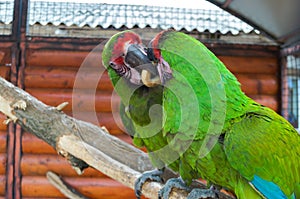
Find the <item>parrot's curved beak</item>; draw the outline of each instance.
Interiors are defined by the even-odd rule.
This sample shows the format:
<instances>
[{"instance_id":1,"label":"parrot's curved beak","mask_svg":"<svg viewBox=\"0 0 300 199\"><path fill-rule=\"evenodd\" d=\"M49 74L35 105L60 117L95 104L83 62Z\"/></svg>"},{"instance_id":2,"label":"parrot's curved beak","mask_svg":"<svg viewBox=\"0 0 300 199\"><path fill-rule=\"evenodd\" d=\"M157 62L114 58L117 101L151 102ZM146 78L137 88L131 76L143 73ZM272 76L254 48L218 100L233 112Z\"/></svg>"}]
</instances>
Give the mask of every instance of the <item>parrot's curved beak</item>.
<instances>
[{"instance_id":1,"label":"parrot's curved beak","mask_svg":"<svg viewBox=\"0 0 300 199\"><path fill-rule=\"evenodd\" d=\"M156 67L154 66L144 51L142 47L136 44L132 44L128 46L124 61L125 61L126 65L127 65L139 71L141 76L141 80L144 85L148 87L153 87L161 84L161 82L159 74Z\"/></svg>"},{"instance_id":2,"label":"parrot's curved beak","mask_svg":"<svg viewBox=\"0 0 300 199\"><path fill-rule=\"evenodd\" d=\"M127 51L125 55L125 59L124 60L126 64L133 68L135 68L145 64L151 63L151 62L147 56L147 55L143 50L141 46L137 44L131 44L127 47Z\"/></svg>"},{"instance_id":3,"label":"parrot's curved beak","mask_svg":"<svg viewBox=\"0 0 300 199\"><path fill-rule=\"evenodd\" d=\"M153 43L153 39L149 44L147 50L147 55L149 59L156 63L156 69L158 73L161 85L165 85L167 81L173 77L173 74L170 65L165 61L161 55L156 55L155 56L154 49L153 47L152 49ZM159 49L155 49L156 51L160 51ZM160 52L158 53L160 54Z\"/></svg>"}]
</instances>

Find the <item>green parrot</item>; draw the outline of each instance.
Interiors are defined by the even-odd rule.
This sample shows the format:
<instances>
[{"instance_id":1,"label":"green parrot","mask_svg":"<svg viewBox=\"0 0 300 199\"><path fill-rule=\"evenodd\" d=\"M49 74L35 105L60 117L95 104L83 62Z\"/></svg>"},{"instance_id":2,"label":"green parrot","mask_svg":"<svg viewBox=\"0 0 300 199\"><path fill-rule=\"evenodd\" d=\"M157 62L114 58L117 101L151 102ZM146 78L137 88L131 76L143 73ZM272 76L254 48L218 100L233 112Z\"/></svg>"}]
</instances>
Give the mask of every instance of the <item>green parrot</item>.
<instances>
[{"instance_id":1,"label":"green parrot","mask_svg":"<svg viewBox=\"0 0 300 199\"><path fill-rule=\"evenodd\" d=\"M107 69L112 82L122 102L121 107L122 117L125 125L133 138L134 144L146 147L150 158L153 164L158 170L147 172L136 182L136 196L140 197L142 184L148 179L160 181L163 168L167 167L180 174L180 178L168 180L159 194L162 198L167 198L173 186L189 190L189 186L193 180L200 178L207 180L211 184L231 191L240 199L265 198L270 199L299 198L300 184L300 135L285 119L272 110L255 102L242 92L239 83L235 77L216 56L197 40L181 32L169 31L164 31L160 33L149 43L148 48L144 47L139 36L131 31L124 31L113 36L105 45L102 55L103 64ZM187 198L195 198L216 197L217 191L211 188L206 190L202 189L192 189Z\"/></svg>"}]
</instances>

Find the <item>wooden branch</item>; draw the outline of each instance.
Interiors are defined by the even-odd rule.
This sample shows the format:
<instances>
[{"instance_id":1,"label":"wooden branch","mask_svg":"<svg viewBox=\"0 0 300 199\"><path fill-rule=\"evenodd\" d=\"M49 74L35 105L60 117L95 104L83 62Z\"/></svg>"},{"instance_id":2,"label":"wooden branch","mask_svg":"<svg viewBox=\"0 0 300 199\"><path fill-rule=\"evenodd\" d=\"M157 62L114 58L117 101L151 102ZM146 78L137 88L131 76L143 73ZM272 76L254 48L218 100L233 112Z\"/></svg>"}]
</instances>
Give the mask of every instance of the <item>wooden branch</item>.
<instances>
[{"instance_id":1,"label":"wooden branch","mask_svg":"<svg viewBox=\"0 0 300 199\"><path fill-rule=\"evenodd\" d=\"M66 104L57 107L59 108L47 106L21 89L13 85L0 77L0 111L10 118L10 120L16 122L24 129L42 139L55 148L62 156L66 157L74 168L80 173L89 165L95 168L105 174L129 187L133 188L135 180L140 176L142 172L153 169L147 154L136 148L111 135L101 128L92 124L83 121L77 120L63 113L59 110ZM142 193L149 198L157 198L158 191L162 188L162 184L155 182L146 182L143 187ZM170 198L185 198L187 194L185 191L176 189L172 191ZM228 198L224 193L220 198Z\"/></svg>"},{"instance_id":2,"label":"wooden branch","mask_svg":"<svg viewBox=\"0 0 300 199\"><path fill-rule=\"evenodd\" d=\"M44 104L18 87L16 87L2 78L0 78L0 112L2 112L12 120L17 122L22 128L43 140L55 148L57 147L56 142L61 136L66 135L74 134L82 140L90 145L95 147L116 160L140 172L151 169L153 169L147 154L109 134L104 130L96 125L75 119L63 113L55 107L51 107ZM77 159L73 156L67 156L68 159L74 167L78 168L79 171L83 170L87 165L82 161ZM60 149L56 150L60 153Z\"/></svg>"},{"instance_id":3,"label":"wooden branch","mask_svg":"<svg viewBox=\"0 0 300 199\"><path fill-rule=\"evenodd\" d=\"M133 169L128 166L121 163L112 158L101 151L89 145L81 140L77 136L71 135L66 135L61 137L58 141L58 146L62 151L66 151L71 154L76 154L78 158L82 159L89 163L92 167L104 173L112 178L117 180L123 184L133 189L134 187L134 183L141 173ZM162 188L162 184L155 182L146 182L143 187L143 193L146 197L151 198L157 198L158 191ZM175 194L176 198L186 198L181 195Z\"/></svg>"},{"instance_id":4,"label":"wooden branch","mask_svg":"<svg viewBox=\"0 0 300 199\"><path fill-rule=\"evenodd\" d=\"M58 175L50 171L48 171L46 175L49 182L54 186L63 194L67 197L69 198L76 199L88 199L88 198L84 196L80 193L77 191L72 187L61 179Z\"/></svg>"}]
</instances>

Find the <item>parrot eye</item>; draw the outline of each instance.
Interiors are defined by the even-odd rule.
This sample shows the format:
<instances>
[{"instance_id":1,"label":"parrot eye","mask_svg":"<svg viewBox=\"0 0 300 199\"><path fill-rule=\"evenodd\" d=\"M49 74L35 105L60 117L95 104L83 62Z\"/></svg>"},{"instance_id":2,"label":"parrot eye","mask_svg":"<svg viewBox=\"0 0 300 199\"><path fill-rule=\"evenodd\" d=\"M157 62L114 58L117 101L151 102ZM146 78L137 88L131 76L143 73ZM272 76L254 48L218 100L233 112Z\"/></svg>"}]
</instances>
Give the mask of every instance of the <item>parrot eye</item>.
<instances>
[{"instance_id":1,"label":"parrot eye","mask_svg":"<svg viewBox=\"0 0 300 199\"><path fill-rule=\"evenodd\" d=\"M112 68L115 68L116 64L113 62L109 62L109 66Z\"/></svg>"},{"instance_id":2,"label":"parrot eye","mask_svg":"<svg viewBox=\"0 0 300 199\"><path fill-rule=\"evenodd\" d=\"M157 61L159 60L155 57L153 48L148 48L146 52L147 52L147 54L148 58L152 61Z\"/></svg>"}]
</instances>

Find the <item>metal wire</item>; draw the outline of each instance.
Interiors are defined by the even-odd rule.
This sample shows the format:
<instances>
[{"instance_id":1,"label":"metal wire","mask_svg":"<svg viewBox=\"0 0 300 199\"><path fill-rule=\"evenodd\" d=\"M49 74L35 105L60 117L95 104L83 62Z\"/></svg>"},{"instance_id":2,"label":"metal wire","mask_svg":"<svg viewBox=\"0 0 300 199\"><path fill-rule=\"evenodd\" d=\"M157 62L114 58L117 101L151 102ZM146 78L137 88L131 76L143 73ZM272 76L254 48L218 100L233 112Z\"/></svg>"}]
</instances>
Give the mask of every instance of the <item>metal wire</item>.
<instances>
[{"instance_id":1,"label":"metal wire","mask_svg":"<svg viewBox=\"0 0 300 199\"><path fill-rule=\"evenodd\" d=\"M282 110L287 114L285 115L288 120L295 128L299 128L300 124L300 106L299 108L300 102L300 95L299 97L300 91L300 56L296 54L292 54L286 56L287 64L286 72L287 76L287 86L283 89L287 89L282 92L288 96L284 96L282 97L286 99L287 103L285 107L286 110Z\"/></svg>"},{"instance_id":2,"label":"metal wire","mask_svg":"<svg viewBox=\"0 0 300 199\"><path fill-rule=\"evenodd\" d=\"M228 43L239 42L238 37L242 38L241 43L268 43L269 40L262 41L259 32L247 24L223 10L210 10L164 7L136 5L122 5L91 3L59 2L52 2L30 1L28 12L28 28L27 36L68 37L81 37L98 38L104 35L100 31L113 29L116 30L137 28L141 29L148 28L161 31L160 30L172 28L176 30L181 30L189 32L196 31L202 38L202 40L227 42ZM243 35L248 35L248 38Z\"/></svg>"},{"instance_id":3,"label":"metal wire","mask_svg":"<svg viewBox=\"0 0 300 199\"><path fill-rule=\"evenodd\" d=\"M12 31L13 12L14 6L14 0L0 0L0 35L11 35Z\"/></svg>"}]
</instances>

